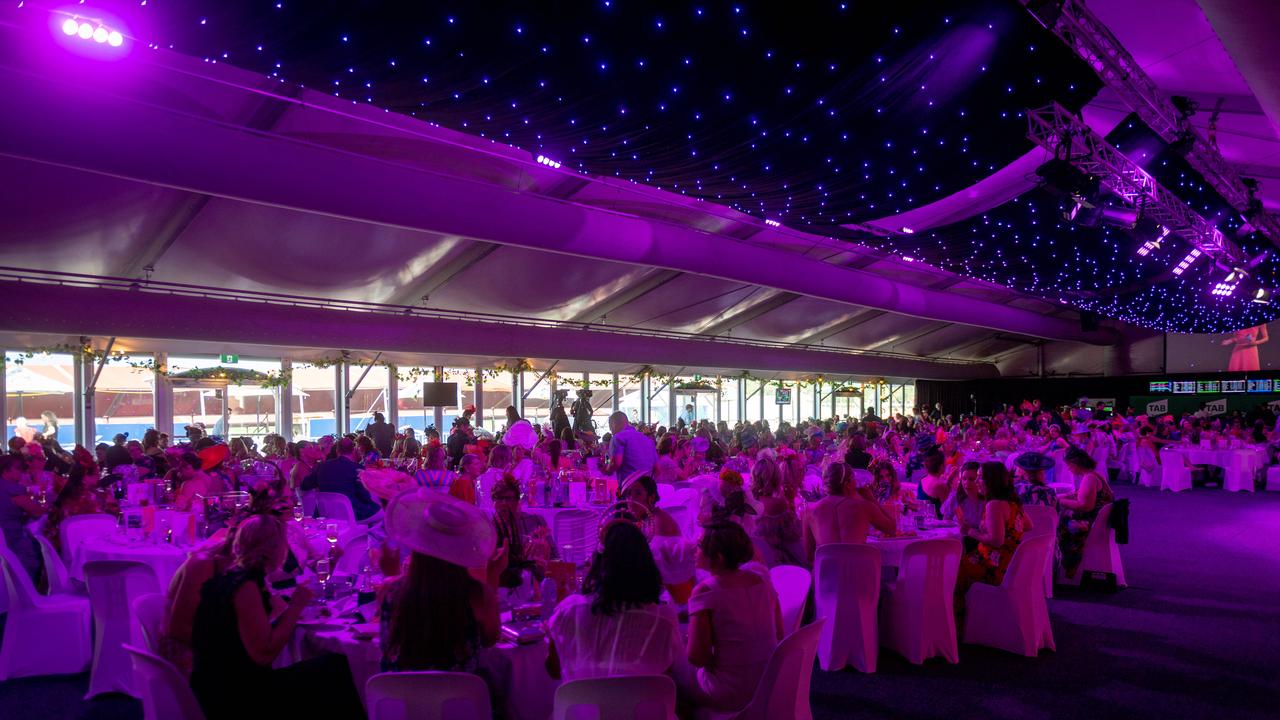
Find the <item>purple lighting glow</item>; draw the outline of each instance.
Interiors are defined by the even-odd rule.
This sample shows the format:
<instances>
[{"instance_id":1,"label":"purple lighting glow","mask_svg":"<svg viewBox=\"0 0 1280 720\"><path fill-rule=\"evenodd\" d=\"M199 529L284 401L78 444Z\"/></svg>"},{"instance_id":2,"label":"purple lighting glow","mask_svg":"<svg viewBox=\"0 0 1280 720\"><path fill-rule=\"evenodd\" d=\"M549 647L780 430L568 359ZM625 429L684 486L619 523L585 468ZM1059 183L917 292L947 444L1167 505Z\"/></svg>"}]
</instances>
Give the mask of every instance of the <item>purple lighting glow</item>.
<instances>
[{"instance_id":1,"label":"purple lighting glow","mask_svg":"<svg viewBox=\"0 0 1280 720\"><path fill-rule=\"evenodd\" d=\"M67 49L77 53L102 58L118 56L118 52L113 52L109 55L94 46L105 46L119 52L124 49L127 29L124 24L109 17L84 17L77 11L65 9L51 13L51 25L55 36Z\"/></svg>"}]
</instances>

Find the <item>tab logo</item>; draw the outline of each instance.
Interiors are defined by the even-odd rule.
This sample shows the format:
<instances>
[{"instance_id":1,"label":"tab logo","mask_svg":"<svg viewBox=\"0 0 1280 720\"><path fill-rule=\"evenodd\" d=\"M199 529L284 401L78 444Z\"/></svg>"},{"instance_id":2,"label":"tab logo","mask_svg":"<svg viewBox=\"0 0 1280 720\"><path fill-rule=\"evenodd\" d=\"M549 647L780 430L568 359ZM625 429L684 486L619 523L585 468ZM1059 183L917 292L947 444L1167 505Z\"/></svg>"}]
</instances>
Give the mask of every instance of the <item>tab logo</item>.
<instances>
[{"instance_id":1,"label":"tab logo","mask_svg":"<svg viewBox=\"0 0 1280 720\"><path fill-rule=\"evenodd\" d=\"M1222 398L1206 403L1205 408L1206 415L1221 415L1227 413L1227 402L1226 398Z\"/></svg>"},{"instance_id":2,"label":"tab logo","mask_svg":"<svg viewBox=\"0 0 1280 720\"><path fill-rule=\"evenodd\" d=\"M1146 407L1146 414L1149 416L1158 416L1168 414L1168 399L1163 399L1153 402L1149 402Z\"/></svg>"}]
</instances>

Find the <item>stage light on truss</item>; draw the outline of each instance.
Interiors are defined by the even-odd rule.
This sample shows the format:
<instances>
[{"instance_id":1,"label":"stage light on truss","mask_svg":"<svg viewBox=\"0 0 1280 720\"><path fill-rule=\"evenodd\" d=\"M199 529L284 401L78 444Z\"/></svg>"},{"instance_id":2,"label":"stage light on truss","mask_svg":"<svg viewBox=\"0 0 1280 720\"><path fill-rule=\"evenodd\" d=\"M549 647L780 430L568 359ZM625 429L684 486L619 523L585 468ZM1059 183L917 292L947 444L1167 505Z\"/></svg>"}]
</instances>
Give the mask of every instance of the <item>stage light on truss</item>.
<instances>
[{"instance_id":1,"label":"stage light on truss","mask_svg":"<svg viewBox=\"0 0 1280 720\"><path fill-rule=\"evenodd\" d=\"M1139 256L1145 257L1155 250L1159 250L1163 241L1172 231L1168 228L1163 226L1159 226L1158 235L1153 239L1145 241L1136 251Z\"/></svg>"},{"instance_id":2,"label":"stage light on truss","mask_svg":"<svg viewBox=\"0 0 1280 720\"><path fill-rule=\"evenodd\" d=\"M536 161L540 164L542 164L552 168L560 168L562 163L551 158L540 154L536 156Z\"/></svg>"},{"instance_id":3,"label":"stage light on truss","mask_svg":"<svg viewBox=\"0 0 1280 720\"><path fill-rule=\"evenodd\" d=\"M903 226L900 231L904 234L910 235L915 233L915 230L912 228L907 226Z\"/></svg>"},{"instance_id":4,"label":"stage light on truss","mask_svg":"<svg viewBox=\"0 0 1280 720\"><path fill-rule=\"evenodd\" d=\"M779 227L782 225L779 221L772 219L765 219L765 224L772 227Z\"/></svg>"},{"instance_id":5,"label":"stage light on truss","mask_svg":"<svg viewBox=\"0 0 1280 720\"><path fill-rule=\"evenodd\" d=\"M1258 304L1267 305L1271 305L1272 290L1267 288L1258 288L1254 293L1251 302Z\"/></svg>"},{"instance_id":6,"label":"stage light on truss","mask_svg":"<svg viewBox=\"0 0 1280 720\"><path fill-rule=\"evenodd\" d=\"M1197 248L1190 251L1182 260L1178 265L1173 268L1172 273L1176 276L1182 275L1203 253Z\"/></svg>"},{"instance_id":7,"label":"stage light on truss","mask_svg":"<svg viewBox=\"0 0 1280 720\"><path fill-rule=\"evenodd\" d=\"M1229 282L1218 282L1210 294L1220 297L1229 297L1233 295L1238 284Z\"/></svg>"}]
</instances>

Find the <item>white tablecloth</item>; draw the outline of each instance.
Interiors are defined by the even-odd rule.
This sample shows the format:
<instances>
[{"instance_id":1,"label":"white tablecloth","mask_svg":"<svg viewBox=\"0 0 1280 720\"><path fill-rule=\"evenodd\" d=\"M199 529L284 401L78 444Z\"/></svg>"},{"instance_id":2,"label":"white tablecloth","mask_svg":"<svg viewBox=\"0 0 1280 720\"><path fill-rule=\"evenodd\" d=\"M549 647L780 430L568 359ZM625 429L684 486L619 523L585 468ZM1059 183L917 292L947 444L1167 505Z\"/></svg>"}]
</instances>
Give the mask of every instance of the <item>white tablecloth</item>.
<instances>
[{"instance_id":1,"label":"white tablecloth","mask_svg":"<svg viewBox=\"0 0 1280 720\"><path fill-rule=\"evenodd\" d=\"M559 682L548 675L545 668L548 646L545 640L531 645L498 644L481 652L481 664L494 677L505 700L509 720L546 720L551 716L554 694ZM378 639L359 640L344 626L346 622L334 620L331 625L300 625L277 664L287 664L325 652L341 653L347 656L358 692L363 700L367 680L381 671L381 652Z\"/></svg>"},{"instance_id":2,"label":"white tablecloth","mask_svg":"<svg viewBox=\"0 0 1280 720\"><path fill-rule=\"evenodd\" d=\"M917 530L917 535L902 537L887 537L868 536L867 543L881 552L882 566L887 567L898 567L901 563L903 552L908 545L921 540L955 538L959 538L959 530L955 527L941 527L931 529Z\"/></svg>"},{"instance_id":3,"label":"white tablecloth","mask_svg":"<svg viewBox=\"0 0 1280 720\"><path fill-rule=\"evenodd\" d=\"M76 577L83 577L82 569L86 562L102 560L120 560L141 562L151 567L155 572L162 591L166 588L178 568L188 557L188 549L178 546L141 540L130 540L121 535L112 534L86 538L75 551L72 567L72 574Z\"/></svg>"},{"instance_id":4,"label":"white tablecloth","mask_svg":"<svg viewBox=\"0 0 1280 720\"><path fill-rule=\"evenodd\" d=\"M1169 446L1161 451L1161 461L1166 472L1170 469L1169 462L1180 458L1190 465L1211 465L1224 468L1224 489L1234 492L1254 490L1254 480L1257 474L1267 464L1267 455L1265 449L1252 447L1235 449L1213 450L1186 446Z\"/></svg>"}]
</instances>

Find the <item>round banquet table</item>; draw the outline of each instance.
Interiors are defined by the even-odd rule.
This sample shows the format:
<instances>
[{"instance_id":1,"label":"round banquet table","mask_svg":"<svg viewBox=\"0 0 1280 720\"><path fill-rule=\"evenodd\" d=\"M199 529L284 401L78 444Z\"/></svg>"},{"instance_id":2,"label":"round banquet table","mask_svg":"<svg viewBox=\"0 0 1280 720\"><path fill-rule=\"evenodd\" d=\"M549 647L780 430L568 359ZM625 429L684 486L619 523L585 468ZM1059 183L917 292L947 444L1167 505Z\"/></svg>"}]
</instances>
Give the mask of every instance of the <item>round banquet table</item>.
<instances>
[{"instance_id":1,"label":"round banquet table","mask_svg":"<svg viewBox=\"0 0 1280 720\"><path fill-rule=\"evenodd\" d=\"M1161 461L1166 462L1170 455L1178 455L1191 465L1213 465L1224 469L1223 489L1231 492L1254 491L1254 479L1259 471L1267 464L1267 454L1265 448L1253 447L1214 450L1191 446L1175 446L1165 447L1161 452Z\"/></svg>"},{"instance_id":2,"label":"round banquet table","mask_svg":"<svg viewBox=\"0 0 1280 720\"><path fill-rule=\"evenodd\" d=\"M882 567L900 567L903 553L906 547L914 542L931 539L959 539L959 528L954 526L948 527L944 526L916 531L917 535L889 537L868 536L867 543L881 552Z\"/></svg>"},{"instance_id":3,"label":"round banquet table","mask_svg":"<svg viewBox=\"0 0 1280 720\"><path fill-rule=\"evenodd\" d=\"M605 511L605 506L599 505L583 505L581 506L568 506L556 507L536 506L532 507L522 506L521 510L541 517L546 523L558 545L563 545L563 539L555 536L556 528L555 517L561 513L570 510L586 510L592 512L597 518Z\"/></svg>"},{"instance_id":4,"label":"round banquet table","mask_svg":"<svg viewBox=\"0 0 1280 720\"><path fill-rule=\"evenodd\" d=\"M510 720L547 720L551 715L555 691L560 683L548 675L544 665L548 651L548 643L543 640L532 644L523 645L501 642L493 647L482 650L479 657L481 666L498 685ZM367 680L381 671L381 652L378 638L360 639L354 633L348 620L330 619L320 624L299 624L290 643L277 661L276 666L282 666L326 652L342 653L347 657L356 687L363 701ZM368 628L375 633L377 628L375 623Z\"/></svg>"},{"instance_id":5,"label":"round banquet table","mask_svg":"<svg viewBox=\"0 0 1280 720\"><path fill-rule=\"evenodd\" d=\"M88 562L103 560L117 560L141 562L154 570L162 593L167 588L174 574L188 556L188 549L178 546L139 539L131 539L118 534L87 537L76 551L73 563L75 577L83 577L83 565Z\"/></svg>"}]
</instances>

